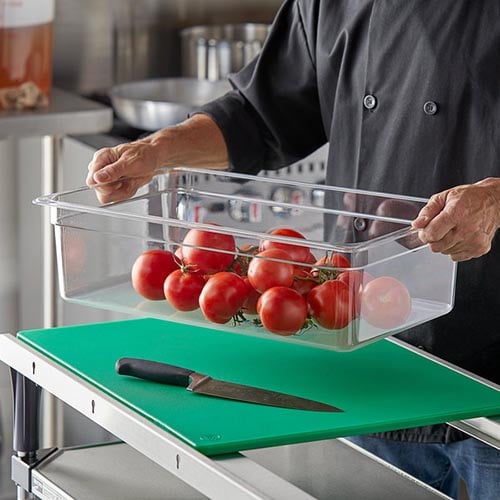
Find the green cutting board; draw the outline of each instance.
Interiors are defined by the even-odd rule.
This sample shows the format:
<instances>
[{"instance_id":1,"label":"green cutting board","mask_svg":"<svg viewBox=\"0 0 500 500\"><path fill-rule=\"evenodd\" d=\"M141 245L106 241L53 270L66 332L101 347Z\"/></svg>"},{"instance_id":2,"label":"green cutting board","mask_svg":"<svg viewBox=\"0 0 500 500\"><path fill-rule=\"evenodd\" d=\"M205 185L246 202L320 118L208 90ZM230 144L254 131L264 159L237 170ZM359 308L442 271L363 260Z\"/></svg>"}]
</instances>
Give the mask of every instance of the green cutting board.
<instances>
[{"instance_id":1,"label":"green cutting board","mask_svg":"<svg viewBox=\"0 0 500 500\"><path fill-rule=\"evenodd\" d=\"M226 332L151 319L134 319L125 321L19 332L20 339L195 448L208 455L374 432L483 416L500 415L500 392L393 343L384 340L354 351L342 353ZM225 380L252 385L314 399L342 408L344 413L325 413L277 408L220 399L194 394L180 387L169 386L118 375L114 371L115 361L121 357L139 357L178 365Z\"/></svg>"}]
</instances>

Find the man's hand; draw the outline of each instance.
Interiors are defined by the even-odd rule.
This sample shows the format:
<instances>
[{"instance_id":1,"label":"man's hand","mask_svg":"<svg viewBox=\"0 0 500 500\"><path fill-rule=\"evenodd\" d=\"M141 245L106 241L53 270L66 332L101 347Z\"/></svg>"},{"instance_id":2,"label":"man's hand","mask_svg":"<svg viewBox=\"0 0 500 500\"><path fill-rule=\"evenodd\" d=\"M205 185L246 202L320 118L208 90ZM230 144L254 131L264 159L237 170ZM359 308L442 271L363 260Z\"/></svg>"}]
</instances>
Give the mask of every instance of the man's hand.
<instances>
[{"instance_id":1,"label":"man's hand","mask_svg":"<svg viewBox=\"0 0 500 500\"><path fill-rule=\"evenodd\" d=\"M455 261L463 261L482 256L490 251L492 240L500 224L500 178L488 178L474 184L462 185L443 191L432 196L426 206L422 208L417 217L412 224L414 228L419 230L419 237L424 243L428 243L431 250L448 255Z\"/></svg>"},{"instance_id":2,"label":"man's hand","mask_svg":"<svg viewBox=\"0 0 500 500\"><path fill-rule=\"evenodd\" d=\"M129 198L134 195L138 188L149 182L160 166L154 146L145 140L139 140L134 142L124 144L111 148L105 148L97 151L88 167L87 185L94 188L100 202L107 203Z\"/></svg>"},{"instance_id":3,"label":"man's hand","mask_svg":"<svg viewBox=\"0 0 500 500\"><path fill-rule=\"evenodd\" d=\"M143 139L111 148L105 148L97 151L88 167L87 185L95 189L96 194L101 204L128 199L142 186L148 183L161 167L184 166L224 169L228 167L228 153L223 135L213 120L206 115L198 114L177 125L159 131Z\"/></svg>"}]
</instances>

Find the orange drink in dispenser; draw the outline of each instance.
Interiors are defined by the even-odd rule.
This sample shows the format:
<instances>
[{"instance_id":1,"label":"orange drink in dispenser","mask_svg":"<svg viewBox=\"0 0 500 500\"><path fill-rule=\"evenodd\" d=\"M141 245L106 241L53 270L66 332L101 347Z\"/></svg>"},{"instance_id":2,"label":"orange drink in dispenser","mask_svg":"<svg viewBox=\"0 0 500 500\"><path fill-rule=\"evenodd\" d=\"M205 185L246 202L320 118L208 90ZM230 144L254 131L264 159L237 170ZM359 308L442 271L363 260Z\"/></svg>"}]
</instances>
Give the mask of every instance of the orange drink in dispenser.
<instances>
[{"instance_id":1,"label":"orange drink in dispenser","mask_svg":"<svg viewBox=\"0 0 500 500\"><path fill-rule=\"evenodd\" d=\"M49 100L52 77L52 34L55 5L55 0L0 0L0 110L15 110L32 109L46 106Z\"/></svg>"}]
</instances>

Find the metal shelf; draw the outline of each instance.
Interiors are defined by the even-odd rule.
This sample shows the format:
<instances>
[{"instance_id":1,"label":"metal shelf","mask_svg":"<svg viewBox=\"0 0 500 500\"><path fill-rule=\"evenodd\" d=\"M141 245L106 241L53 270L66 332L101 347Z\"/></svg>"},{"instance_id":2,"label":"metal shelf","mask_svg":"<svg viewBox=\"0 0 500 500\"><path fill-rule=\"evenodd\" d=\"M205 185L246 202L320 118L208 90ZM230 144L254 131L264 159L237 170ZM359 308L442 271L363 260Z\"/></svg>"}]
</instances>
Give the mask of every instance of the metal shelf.
<instances>
[{"instance_id":1,"label":"metal shelf","mask_svg":"<svg viewBox=\"0 0 500 500\"><path fill-rule=\"evenodd\" d=\"M103 478L113 483L125 475L134 484L138 472L137 487L141 488L142 480L156 482L158 473L161 477L159 484L172 484L186 494L196 491L195 499L204 497L236 500L263 499L310 500L314 498L332 498L332 491L339 492L339 498L346 498L342 492L348 492L348 498L370 500L390 498L404 498L408 500L447 498L436 491L353 445L341 440L333 440L257 450L250 452L210 457L205 456L135 412L11 335L0 335L0 359L25 378L46 390L116 436L126 444L63 450L58 450L36 462L13 457L13 475L24 491L39 490L38 494L43 495L43 487L48 492L45 498L55 500L73 498L116 498L102 493L96 494L92 484L103 486ZM151 477L143 472L146 463L151 466ZM22 454L28 456L27 447ZM151 498L141 494L138 498ZM179 481L187 486L181 488ZM363 472L353 474L353 470ZM162 498L172 498L165 494Z\"/></svg>"}]
</instances>

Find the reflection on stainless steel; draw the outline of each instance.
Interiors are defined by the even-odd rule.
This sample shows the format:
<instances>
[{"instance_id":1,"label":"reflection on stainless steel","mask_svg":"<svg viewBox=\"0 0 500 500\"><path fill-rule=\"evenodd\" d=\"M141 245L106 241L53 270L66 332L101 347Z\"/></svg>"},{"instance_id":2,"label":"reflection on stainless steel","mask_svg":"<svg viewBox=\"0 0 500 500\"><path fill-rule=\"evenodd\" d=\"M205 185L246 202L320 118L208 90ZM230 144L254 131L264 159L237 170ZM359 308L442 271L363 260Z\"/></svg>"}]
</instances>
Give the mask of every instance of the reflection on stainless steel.
<instances>
[{"instance_id":1,"label":"reflection on stainless steel","mask_svg":"<svg viewBox=\"0 0 500 500\"><path fill-rule=\"evenodd\" d=\"M143 0L139 2L132 0L57 0L54 28L54 85L83 94L102 94L116 84L128 81L181 75L181 47L180 32L183 28L198 25L229 23L270 23L283 0Z\"/></svg>"},{"instance_id":2,"label":"reflection on stainless steel","mask_svg":"<svg viewBox=\"0 0 500 500\"><path fill-rule=\"evenodd\" d=\"M110 93L111 100L116 113L123 121L132 126L144 130L152 131L184 121L190 112L199 106L224 94L231 88L229 83L225 80L214 82L189 78L167 78L138 81L126 83L113 87Z\"/></svg>"},{"instance_id":3,"label":"reflection on stainless steel","mask_svg":"<svg viewBox=\"0 0 500 500\"><path fill-rule=\"evenodd\" d=\"M253 59L259 52L269 32L269 24L246 23L242 24L234 24L195 26L181 30L182 75L193 77L201 79L208 79L212 81L227 78L229 74L239 70Z\"/></svg>"}]
</instances>

